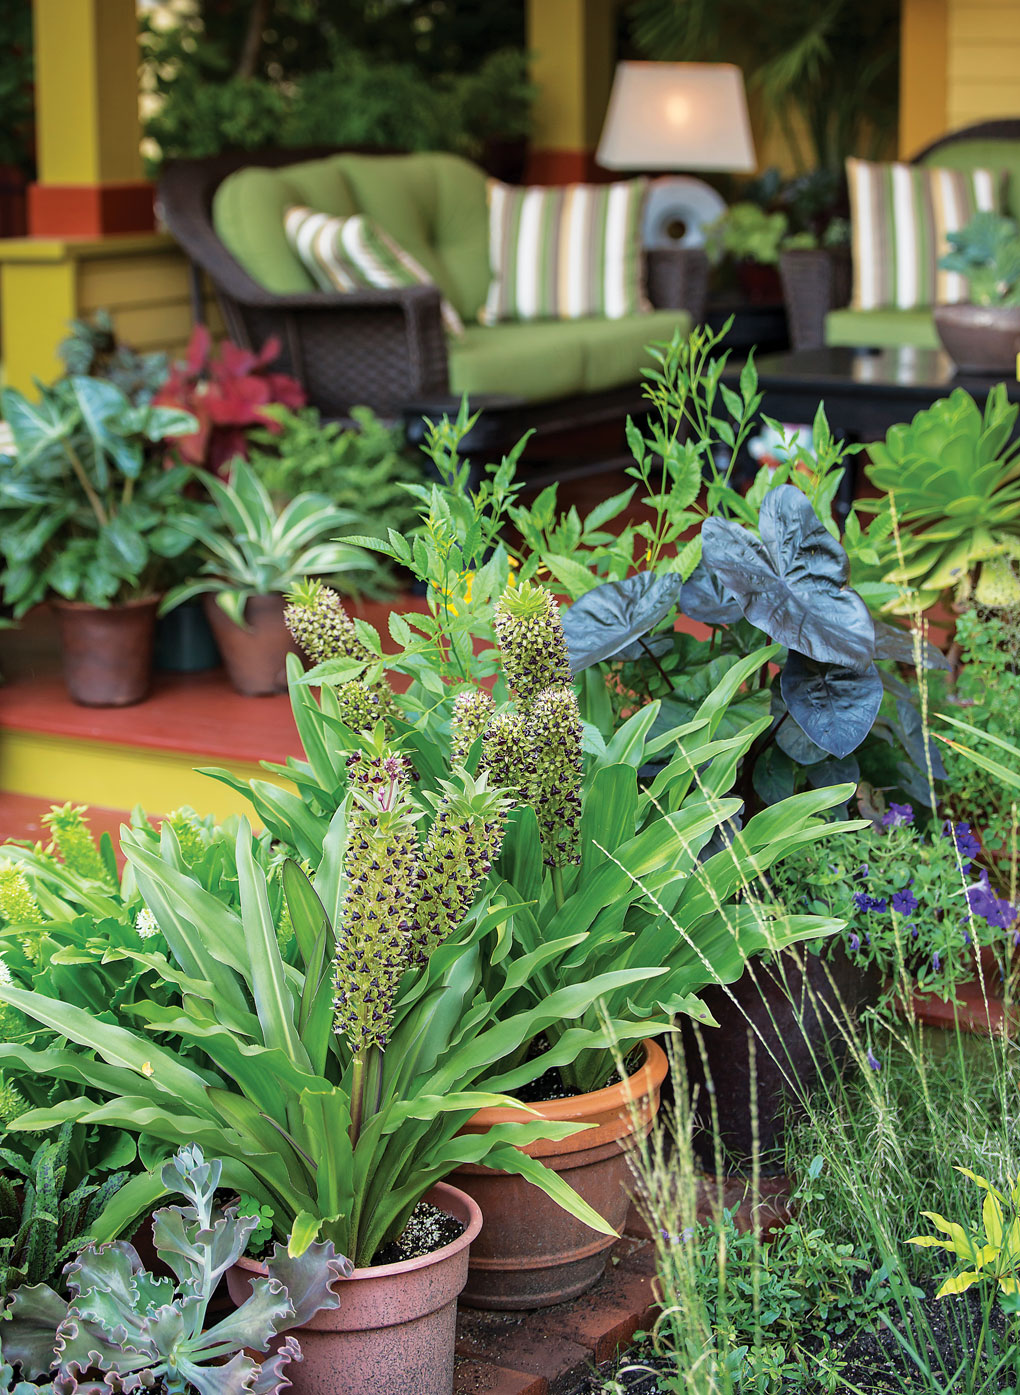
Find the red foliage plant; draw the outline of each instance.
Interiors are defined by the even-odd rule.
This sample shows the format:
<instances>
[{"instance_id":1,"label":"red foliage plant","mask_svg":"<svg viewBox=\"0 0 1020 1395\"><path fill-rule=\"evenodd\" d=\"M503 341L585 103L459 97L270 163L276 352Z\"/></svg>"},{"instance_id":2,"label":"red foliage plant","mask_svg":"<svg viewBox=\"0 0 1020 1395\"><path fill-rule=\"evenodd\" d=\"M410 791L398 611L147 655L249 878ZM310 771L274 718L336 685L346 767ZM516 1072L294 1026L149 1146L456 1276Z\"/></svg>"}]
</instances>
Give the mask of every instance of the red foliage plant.
<instances>
[{"instance_id":1,"label":"red foliage plant","mask_svg":"<svg viewBox=\"0 0 1020 1395\"><path fill-rule=\"evenodd\" d=\"M280 429L262 410L270 405L282 405L293 410L306 404L306 395L298 380L287 374L267 371L280 352L279 339L269 338L257 354L225 340L215 349L207 326L195 326L184 362L176 362L154 400L154 405L179 407L195 415L200 425L196 432L175 439L174 450L185 463L225 475L230 461L237 457L248 458L247 430L253 426Z\"/></svg>"}]
</instances>

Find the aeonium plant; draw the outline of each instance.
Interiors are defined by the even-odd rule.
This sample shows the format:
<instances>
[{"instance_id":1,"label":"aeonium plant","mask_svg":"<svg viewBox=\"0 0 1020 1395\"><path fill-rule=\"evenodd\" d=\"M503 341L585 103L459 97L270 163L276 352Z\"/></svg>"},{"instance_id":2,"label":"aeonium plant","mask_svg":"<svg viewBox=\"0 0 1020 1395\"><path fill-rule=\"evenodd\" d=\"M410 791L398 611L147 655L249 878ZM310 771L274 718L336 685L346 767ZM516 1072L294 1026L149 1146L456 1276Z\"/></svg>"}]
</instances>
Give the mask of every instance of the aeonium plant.
<instances>
[{"instance_id":1,"label":"aeonium plant","mask_svg":"<svg viewBox=\"0 0 1020 1395\"><path fill-rule=\"evenodd\" d=\"M201 509L184 492L184 471L165 471L162 458L166 445L194 428L194 420L186 411L148 405L134 406L119 388L106 379L72 375L42 389L35 403L12 388L0 394L0 411L14 438L15 454L0 456L0 551L5 565L0 580L4 600L18 618L49 596L105 607L162 590L171 575L174 562L191 546L192 536L186 526Z\"/></svg>"}]
</instances>

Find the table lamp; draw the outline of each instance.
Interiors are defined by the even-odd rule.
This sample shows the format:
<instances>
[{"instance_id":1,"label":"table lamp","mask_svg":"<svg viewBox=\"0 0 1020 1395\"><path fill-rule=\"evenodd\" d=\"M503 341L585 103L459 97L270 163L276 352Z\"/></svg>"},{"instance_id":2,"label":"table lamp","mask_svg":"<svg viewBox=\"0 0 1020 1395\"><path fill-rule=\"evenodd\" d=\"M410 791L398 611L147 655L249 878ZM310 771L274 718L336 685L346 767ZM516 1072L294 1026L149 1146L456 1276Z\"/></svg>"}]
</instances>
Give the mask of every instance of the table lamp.
<instances>
[{"instance_id":1,"label":"table lamp","mask_svg":"<svg viewBox=\"0 0 1020 1395\"><path fill-rule=\"evenodd\" d=\"M596 158L598 164L609 170L698 170L731 173L755 171L756 162L742 73L736 65L683 62L627 62L618 63ZM713 187L697 178L677 177L655 181L650 188L643 219L643 242L646 247L700 246L704 241L704 226L725 212L726 203Z\"/></svg>"}]
</instances>

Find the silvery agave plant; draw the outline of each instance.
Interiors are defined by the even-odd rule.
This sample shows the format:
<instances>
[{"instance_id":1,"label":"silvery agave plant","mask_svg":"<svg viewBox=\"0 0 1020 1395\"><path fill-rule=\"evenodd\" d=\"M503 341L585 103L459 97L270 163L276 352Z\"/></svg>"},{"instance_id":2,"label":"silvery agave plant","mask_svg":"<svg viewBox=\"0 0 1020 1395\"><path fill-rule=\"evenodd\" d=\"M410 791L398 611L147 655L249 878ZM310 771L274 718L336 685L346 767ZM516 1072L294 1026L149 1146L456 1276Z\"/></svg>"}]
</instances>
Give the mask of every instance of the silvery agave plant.
<instances>
[{"instance_id":1,"label":"silvery agave plant","mask_svg":"<svg viewBox=\"0 0 1020 1395\"><path fill-rule=\"evenodd\" d=\"M206 1310L222 1275L239 1259L259 1219L237 1215L235 1207L216 1215L213 1198L223 1170L218 1160L206 1162L198 1146L183 1147L162 1170L164 1186L185 1196L191 1204L160 1209L152 1220L156 1252L175 1277L157 1277L145 1270L134 1246L124 1241L86 1248L63 1270L72 1301L68 1303L47 1285L22 1286L8 1297L0 1323L0 1390L29 1395L40 1387L31 1383L48 1376L55 1392L126 1395L142 1390L171 1395L271 1395L287 1384L286 1367L302 1358L298 1341L289 1335L260 1364L242 1349L267 1352L274 1336L307 1322L318 1311L340 1306L334 1281L350 1275L354 1267L327 1243L310 1245L299 1258L291 1258L277 1245L267 1263L268 1276L253 1280L249 1297L241 1306L205 1331Z\"/></svg>"}]
</instances>

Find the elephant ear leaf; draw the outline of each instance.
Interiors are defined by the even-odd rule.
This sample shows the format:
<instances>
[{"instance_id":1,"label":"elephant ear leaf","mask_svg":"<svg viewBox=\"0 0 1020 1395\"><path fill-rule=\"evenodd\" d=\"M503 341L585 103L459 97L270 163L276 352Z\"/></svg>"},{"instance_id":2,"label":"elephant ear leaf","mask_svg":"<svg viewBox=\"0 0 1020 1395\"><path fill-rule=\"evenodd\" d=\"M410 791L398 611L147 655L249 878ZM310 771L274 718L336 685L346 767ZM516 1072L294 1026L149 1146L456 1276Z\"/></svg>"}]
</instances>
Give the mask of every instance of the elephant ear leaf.
<instances>
[{"instance_id":1,"label":"elephant ear leaf","mask_svg":"<svg viewBox=\"0 0 1020 1395\"><path fill-rule=\"evenodd\" d=\"M620 580L604 583L585 594L563 613L562 618L572 670L575 675L597 663L607 660L637 656L634 646L669 614L676 604L682 585L681 577L673 572L659 577L650 571Z\"/></svg>"},{"instance_id":2,"label":"elephant ear leaf","mask_svg":"<svg viewBox=\"0 0 1020 1395\"><path fill-rule=\"evenodd\" d=\"M874 621L875 633L875 659L888 660L914 665L917 658L914 632L901 626L880 621ZM929 640L920 637L920 654L922 666L929 669L949 670L951 666L949 659Z\"/></svg>"},{"instance_id":3,"label":"elephant ear leaf","mask_svg":"<svg viewBox=\"0 0 1020 1395\"><path fill-rule=\"evenodd\" d=\"M710 518L702 525L703 563L741 603L743 615L772 639L818 663L843 666L859 671L867 669L874 658L875 636L873 620L863 599L847 586L849 560L840 544L825 529L805 495L793 485L782 485L768 494L761 505L758 537L729 520Z\"/></svg>"},{"instance_id":4,"label":"elephant ear leaf","mask_svg":"<svg viewBox=\"0 0 1020 1395\"><path fill-rule=\"evenodd\" d=\"M823 750L840 759L854 751L869 733L880 708L883 690L879 673L873 664L862 672L844 665L820 663L798 652L790 652L780 679L781 693L791 716L806 735Z\"/></svg>"},{"instance_id":5,"label":"elephant ear leaf","mask_svg":"<svg viewBox=\"0 0 1020 1395\"><path fill-rule=\"evenodd\" d=\"M700 562L681 588L679 606L683 614L693 620L713 626L730 624L741 618L744 612L742 602L722 584L717 574Z\"/></svg>"}]
</instances>

